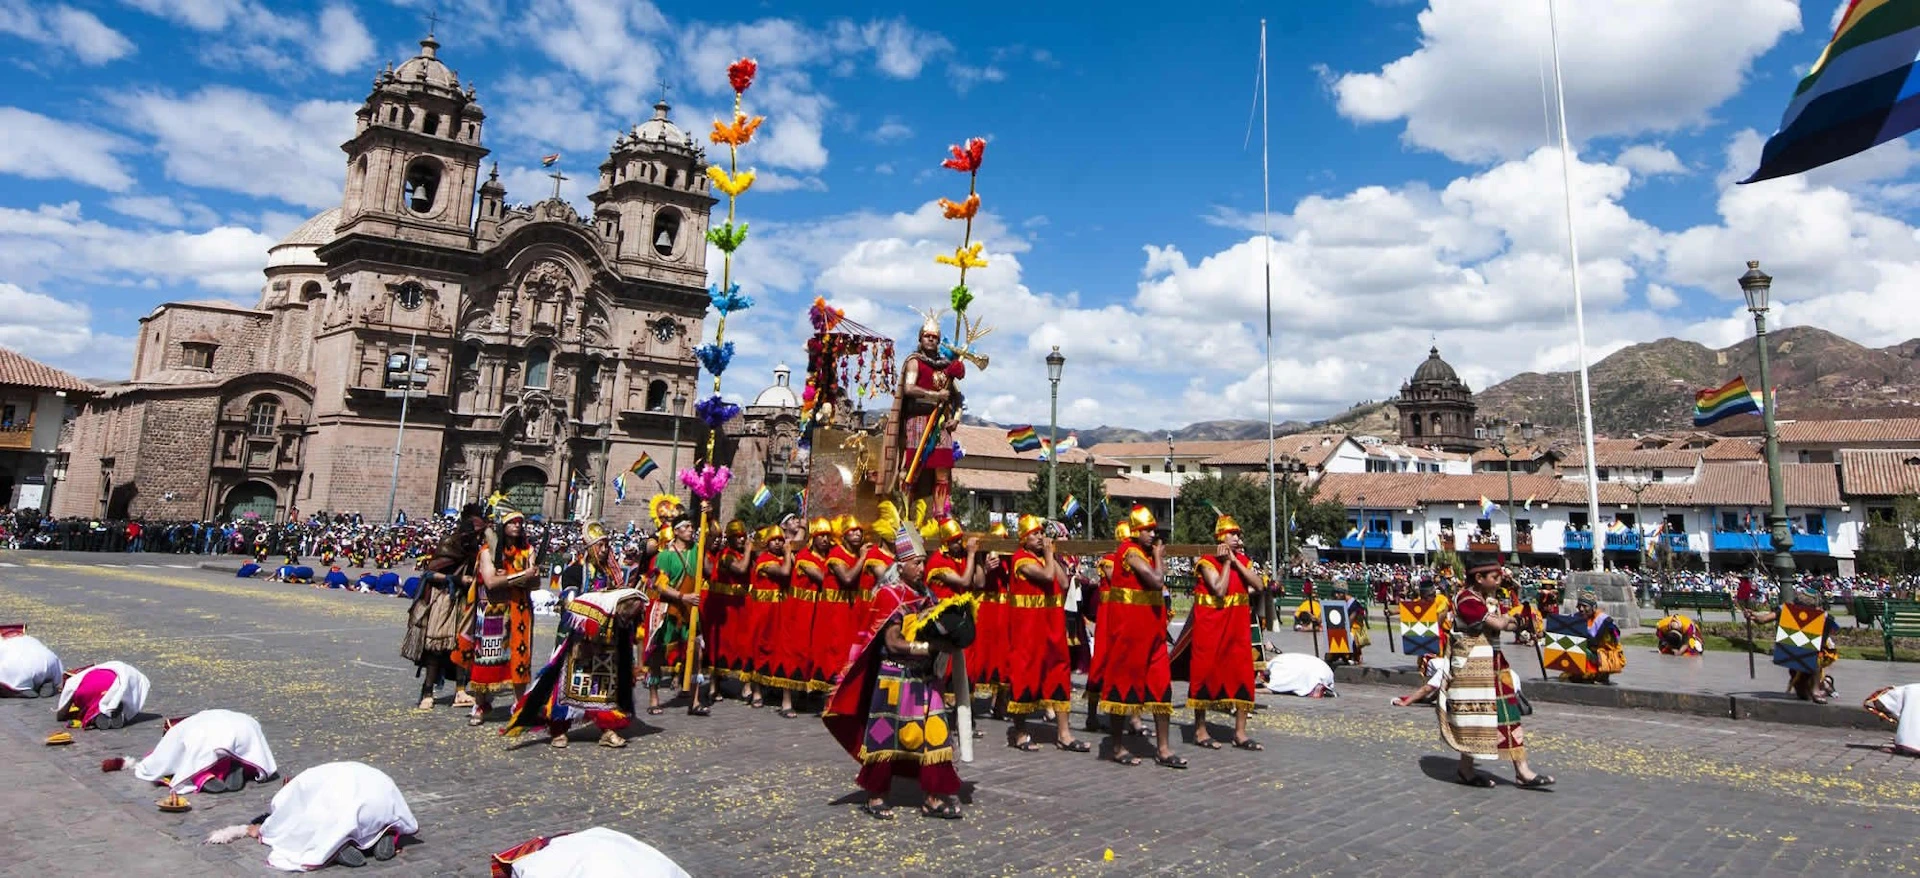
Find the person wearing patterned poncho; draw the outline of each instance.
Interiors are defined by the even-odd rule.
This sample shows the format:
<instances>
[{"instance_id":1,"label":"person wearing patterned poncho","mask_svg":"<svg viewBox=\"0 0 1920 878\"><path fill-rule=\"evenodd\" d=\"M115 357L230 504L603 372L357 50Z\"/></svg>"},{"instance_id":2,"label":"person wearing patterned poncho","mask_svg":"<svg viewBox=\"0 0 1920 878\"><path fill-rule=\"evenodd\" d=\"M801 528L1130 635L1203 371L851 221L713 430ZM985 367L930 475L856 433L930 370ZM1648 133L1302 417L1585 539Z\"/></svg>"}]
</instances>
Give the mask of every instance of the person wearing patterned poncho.
<instances>
[{"instance_id":1,"label":"person wearing patterned poncho","mask_svg":"<svg viewBox=\"0 0 1920 878\"><path fill-rule=\"evenodd\" d=\"M1485 561L1469 569L1468 584L1454 605L1454 623L1446 645L1449 674L1436 702L1442 741L1460 754L1456 780L1464 785L1492 788L1494 781L1478 773L1474 761L1513 761L1517 786L1536 789L1555 783L1551 776L1534 772L1528 765L1518 692L1504 673L1509 667L1499 647L1500 633L1519 623L1495 610L1494 598L1507 574L1497 561Z\"/></svg>"},{"instance_id":2,"label":"person wearing patterned poncho","mask_svg":"<svg viewBox=\"0 0 1920 878\"><path fill-rule=\"evenodd\" d=\"M896 777L916 778L926 796L921 815L947 820L962 817L954 797L962 783L953 766L954 736L948 722L944 689L935 669L935 653L947 651L939 642L913 638L921 618L934 616L935 603L925 584L925 551L911 526L900 528L895 568L875 589L868 622L857 635L822 712L823 723L843 748L862 765L856 782L868 795L860 810L876 819L893 819L886 797Z\"/></svg>"}]
</instances>

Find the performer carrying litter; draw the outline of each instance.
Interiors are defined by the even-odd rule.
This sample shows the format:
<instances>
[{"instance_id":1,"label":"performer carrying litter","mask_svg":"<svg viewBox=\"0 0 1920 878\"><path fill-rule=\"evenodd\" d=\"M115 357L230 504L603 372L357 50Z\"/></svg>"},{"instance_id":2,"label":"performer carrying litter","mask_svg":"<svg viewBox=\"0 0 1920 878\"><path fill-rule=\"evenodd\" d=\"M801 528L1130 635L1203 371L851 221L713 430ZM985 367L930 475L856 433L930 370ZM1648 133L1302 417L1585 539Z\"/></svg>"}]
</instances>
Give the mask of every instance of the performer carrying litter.
<instances>
[{"instance_id":1,"label":"performer carrying litter","mask_svg":"<svg viewBox=\"0 0 1920 878\"><path fill-rule=\"evenodd\" d=\"M649 604L643 590L624 588L587 593L570 600L567 607L568 637L516 705L502 735L517 736L536 725L546 725L552 747L566 748L572 721L590 717L601 733L598 743L607 748L624 748L627 742L618 732L629 725L634 712L633 691L636 679L635 645L642 639L641 620Z\"/></svg>"}]
</instances>

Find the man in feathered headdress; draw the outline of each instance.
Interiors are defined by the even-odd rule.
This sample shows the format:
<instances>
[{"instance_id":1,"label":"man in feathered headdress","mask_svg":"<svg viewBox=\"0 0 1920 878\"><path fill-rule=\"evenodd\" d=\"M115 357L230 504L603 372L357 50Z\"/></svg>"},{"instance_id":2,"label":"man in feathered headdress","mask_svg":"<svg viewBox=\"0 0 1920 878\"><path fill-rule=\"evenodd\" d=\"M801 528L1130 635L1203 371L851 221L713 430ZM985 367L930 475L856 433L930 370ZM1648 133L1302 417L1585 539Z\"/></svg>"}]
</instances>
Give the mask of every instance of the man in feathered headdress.
<instances>
[{"instance_id":1,"label":"man in feathered headdress","mask_svg":"<svg viewBox=\"0 0 1920 878\"><path fill-rule=\"evenodd\" d=\"M905 358L888 438L893 450L886 463L898 471L882 485L891 492L894 481L909 498L924 498L931 494L930 508L936 516L949 512L950 474L954 461L952 447L962 396L955 382L965 377L965 363L941 353L941 333L937 312L929 312L920 330L917 349Z\"/></svg>"},{"instance_id":2,"label":"man in feathered headdress","mask_svg":"<svg viewBox=\"0 0 1920 878\"><path fill-rule=\"evenodd\" d=\"M943 819L958 819L963 815L953 798L962 784L953 766L954 740L946 719L946 700L935 670L936 653L956 651L933 618L934 602L925 585L925 552L919 533L910 526L898 530L895 566L876 589L869 621L856 637L849 660L822 713L824 723L842 747L862 765L856 782L868 795L860 810L878 820L894 819L885 799L896 777L916 778L926 795L921 815Z\"/></svg>"}]
</instances>

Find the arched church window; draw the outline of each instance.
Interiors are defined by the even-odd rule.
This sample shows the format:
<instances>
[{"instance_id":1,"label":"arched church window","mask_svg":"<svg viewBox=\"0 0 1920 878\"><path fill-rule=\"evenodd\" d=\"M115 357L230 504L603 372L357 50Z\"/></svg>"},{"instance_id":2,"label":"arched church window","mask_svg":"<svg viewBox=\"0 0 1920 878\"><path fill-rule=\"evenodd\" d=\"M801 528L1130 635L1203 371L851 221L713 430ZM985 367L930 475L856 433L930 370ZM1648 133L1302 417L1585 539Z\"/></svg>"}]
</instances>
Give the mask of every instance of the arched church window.
<instances>
[{"instance_id":1,"label":"arched church window","mask_svg":"<svg viewBox=\"0 0 1920 878\"><path fill-rule=\"evenodd\" d=\"M1443 421L1440 413L1432 413L1430 421L1431 433L1434 435L1442 435L1444 432Z\"/></svg>"},{"instance_id":2,"label":"arched church window","mask_svg":"<svg viewBox=\"0 0 1920 878\"><path fill-rule=\"evenodd\" d=\"M272 435L277 424L280 405L276 396L264 395L257 398L250 404L247 417L249 434L258 437L268 437Z\"/></svg>"},{"instance_id":3,"label":"arched church window","mask_svg":"<svg viewBox=\"0 0 1920 878\"><path fill-rule=\"evenodd\" d=\"M442 179L441 166L435 161L425 157L416 159L409 165L405 176L403 196L406 207L413 212L421 214L432 213L437 203L437 195Z\"/></svg>"},{"instance_id":4,"label":"arched church window","mask_svg":"<svg viewBox=\"0 0 1920 878\"><path fill-rule=\"evenodd\" d=\"M655 218L652 239L652 244L657 254L663 257L673 256L681 224L681 216L678 211L668 208L660 211Z\"/></svg>"},{"instance_id":5,"label":"arched church window","mask_svg":"<svg viewBox=\"0 0 1920 878\"><path fill-rule=\"evenodd\" d=\"M429 135L434 135L438 132L440 121L440 115L433 113L428 113L424 115L423 126L423 133Z\"/></svg>"},{"instance_id":6,"label":"arched church window","mask_svg":"<svg viewBox=\"0 0 1920 878\"><path fill-rule=\"evenodd\" d=\"M649 384L646 402L646 410L650 412L662 412L666 410L668 386L664 380L654 380Z\"/></svg>"},{"instance_id":7,"label":"arched church window","mask_svg":"<svg viewBox=\"0 0 1920 878\"><path fill-rule=\"evenodd\" d=\"M470 342L459 346L456 356L456 371L462 374L476 372L479 365L480 347L476 344Z\"/></svg>"},{"instance_id":8,"label":"arched church window","mask_svg":"<svg viewBox=\"0 0 1920 878\"><path fill-rule=\"evenodd\" d=\"M303 301L309 301L324 297L324 292L320 283L316 281L309 281L302 286L301 293L301 297Z\"/></svg>"},{"instance_id":9,"label":"arched church window","mask_svg":"<svg viewBox=\"0 0 1920 878\"><path fill-rule=\"evenodd\" d=\"M551 352L543 346L535 346L528 349L525 366L525 386L532 388L544 388L548 386Z\"/></svg>"},{"instance_id":10,"label":"arched church window","mask_svg":"<svg viewBox=\"0 0 1920 878\"><path fill-rule=\"evenodd\" d=\"M1412 437L1420 437L1424 435L1422 422L1420 417L1416 414L1409 419L1411 430Z\"/></svg>"},{"instance_id":11,"label":"arched church window","mask_svg":"<svg viewBox=\"0 0 1920 878\"><path fill-rule=\"evenodd\" d=\"M669 187L674 187L678 181L678 170L674 168L668 168L666 176L665 185Z\"/></svg>"}]
</instances>

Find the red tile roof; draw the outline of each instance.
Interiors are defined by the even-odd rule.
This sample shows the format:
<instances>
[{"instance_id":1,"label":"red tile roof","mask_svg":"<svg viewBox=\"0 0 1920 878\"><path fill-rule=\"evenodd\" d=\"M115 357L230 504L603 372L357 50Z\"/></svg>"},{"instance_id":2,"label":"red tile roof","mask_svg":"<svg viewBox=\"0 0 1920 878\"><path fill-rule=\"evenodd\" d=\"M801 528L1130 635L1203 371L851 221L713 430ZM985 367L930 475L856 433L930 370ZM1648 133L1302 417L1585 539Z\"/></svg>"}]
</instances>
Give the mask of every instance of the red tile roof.
<instances>
[{"instance_id":1,"label":"red tile roof","mask_svg":"<svg viewBox=\"0 0 1920 878\"><path fill-rule=\"evenodd\" d=\"M0 385L4 385L85 394L98 394L100 389L66 372L38 362L7 348L0 347Z\"/></svg>"},{"instance_id":2,"label":"red tile roof","mask_svg":"<svg viewBox=\"0 0 1920 878\"><path fill-rule=\"evenodd\" d=\"M1920 450L1842 450L1839 456L1840 478L1845 493L1850 496L1877 497L1892 497L1920 495Z\"/></svg>"},{"instance_id":3,"label":"red tile roof","mask_svg":"<svg viewBox=\"0 0 1920 878\"><path fill-rule=\"evenodd\" d=\"M1209 457L1235 451L1252 444L1258 444L1263 464L1266 444L1264 440L1233 440L1229 441L1175 441L1173 454L1179 458ZM1117 458L1164 457L1167 453L1166 442L1107 442L1096 445L1089 449L1094 454Z\"/></svg>"},{"instance_id":4,"label":"red tile roof","mask_svg":"<svg viewBox=\"0 0 1920 878\"><path fill-rule=\"evenodd\" d=\"M1784 421L1778 424L1779 439L1783 443L1806 444L1836 444L1871 442L1879 443L1909 441L1920 447L1920 418L1886 418L1881 419L1823 420Z\"/></svg>"},{"instance_id":5,"label":"red tile roof","mask_svg":"<svg viewBox=\"0 0 1920 878\"><path fill-rule=\"evenodd\" d=\"M1504 473L1479 473L1467 475L1383 473L1335 474L1324 475L1318 482L1320 495L1358 506L1361 495L1369 506L1410 508L1415 506L1453 503L1476 507L1481 496L1504 504L1507 480ZM1765 467L1759 463L1719 463L1705 468L1695 483L1647 482L1636 497L1633 488L1640 484L1611 481L1597 483L1599 502L1608 505L1632 504L1686 506L1766 506L1769 500ZM1789 505L1836 508L1842 504L1836 468L1829 464L1785 464L1782 468ZM1588 498L1584 479L1562 479L1547 475L1514 473L1512 495L1517 505L1532 496L1537 504L1584 505Z\"/></svg>"}]
</instances>

